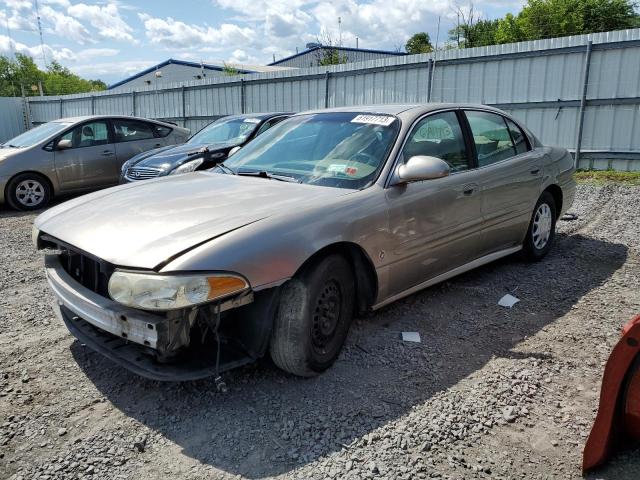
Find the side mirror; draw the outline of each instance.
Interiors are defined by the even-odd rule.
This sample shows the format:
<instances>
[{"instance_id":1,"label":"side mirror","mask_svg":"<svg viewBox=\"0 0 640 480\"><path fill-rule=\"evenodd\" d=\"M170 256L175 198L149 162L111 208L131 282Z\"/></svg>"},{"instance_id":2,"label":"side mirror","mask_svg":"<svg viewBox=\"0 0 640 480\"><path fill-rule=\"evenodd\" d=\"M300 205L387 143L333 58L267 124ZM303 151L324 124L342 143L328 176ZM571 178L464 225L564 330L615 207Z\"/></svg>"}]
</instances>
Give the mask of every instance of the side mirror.
<instances>
[{"instance_id":1,"label":"side mirror","mask_svg":"<svg viewBox=\"0 0 640 480\"><path fill-rule=\"evenodd\" d=\"M72 144L71 140L67 139L62 139L57 143L56 148L58 150L63 150L70 149L72 148Z\"/></svg>"},{"instance_id":2,"label":"side mirror","mask_svg":"<svg viewBox=\"0 0 640 480\"><path fill-rule=\"evenodd\" d=\"M229 152L227 156L228 157L230 157L239 151L242 148L239 146L234 146Z\"/></svg>"},{"instance_id":3,"label":"side mirror","mask_svg":"<svg viewBox=\"0 0 640 480\"><path fill-rule=\"evenodd\" d=\"M413 156L404 164L399 166L397 170L397 175L398 183L404 183L427 180L442 178L450 175L450 167L446 162L438 158L429 156Z\"/></svg>"}]
</instances>

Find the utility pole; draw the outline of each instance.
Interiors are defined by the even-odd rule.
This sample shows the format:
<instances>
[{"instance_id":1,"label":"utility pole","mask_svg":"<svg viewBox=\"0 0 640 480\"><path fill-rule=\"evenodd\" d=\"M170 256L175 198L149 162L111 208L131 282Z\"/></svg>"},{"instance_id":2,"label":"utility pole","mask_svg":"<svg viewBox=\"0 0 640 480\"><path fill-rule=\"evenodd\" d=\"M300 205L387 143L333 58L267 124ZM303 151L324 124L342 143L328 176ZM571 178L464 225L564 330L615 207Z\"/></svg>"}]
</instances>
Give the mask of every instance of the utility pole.
<instances>
[{"instance_id":1,"label":"utility pole","mask_svg":"<svg viewBox=\"0 0 640 480\"><path fill-rule=\"evenodd\" d=\"M39 13L39 11L38 0L34 0L37 22L40 40L42 56L43 64L43 68L46 68L47 64L46 60L42 28L41 23L41 19Z\"/></svg>"}]
</instances>

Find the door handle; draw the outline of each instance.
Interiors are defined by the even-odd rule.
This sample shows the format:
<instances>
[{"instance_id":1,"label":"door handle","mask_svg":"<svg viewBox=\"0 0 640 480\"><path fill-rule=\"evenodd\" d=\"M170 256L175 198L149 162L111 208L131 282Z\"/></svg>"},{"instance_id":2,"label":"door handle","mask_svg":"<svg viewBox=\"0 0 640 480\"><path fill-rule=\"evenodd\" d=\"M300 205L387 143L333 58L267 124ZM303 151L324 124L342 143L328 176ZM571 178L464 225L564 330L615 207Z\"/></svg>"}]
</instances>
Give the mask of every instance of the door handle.
<instances>
[{"instance_id":1,"label":"door handle","mask_svg":"<svg viewBox=\"0 0 640 480\"><path fill-rule=\"evenodd\" d=\"M102 153L102 156L112 156L114 153L112 151L106 150Z\"/></svg>"},{"instance_id":2,"label":"door handle","mask_svg":"<svg viewBox=\"0 0 640 480\"><path fill-rule=\"evenodd\" d=\"M537 168L532 170L529 172L533 175L535 175L539 173L541 169Z\"/></svg>"},{"instance_id":3,"label":"door handle","mask_svg":"<svg viewBox=\"0 0 640 480\"><path fill-rule=\"evenodd\" d=\"M153 146L156 148L158 148L162 146L162 144L158 143Z\"/></svg>"},{"instance_id":4,"label":"door handle","mask_svg":"<svg viewBox=\"0 0 640 480\"><path fill-rule=\"evenodd\" d=\"M473 195L476 190L478 186L477 184L468 184L463 186L463 195L468 196L469 196Z\"/></svg>"}]
</instances>

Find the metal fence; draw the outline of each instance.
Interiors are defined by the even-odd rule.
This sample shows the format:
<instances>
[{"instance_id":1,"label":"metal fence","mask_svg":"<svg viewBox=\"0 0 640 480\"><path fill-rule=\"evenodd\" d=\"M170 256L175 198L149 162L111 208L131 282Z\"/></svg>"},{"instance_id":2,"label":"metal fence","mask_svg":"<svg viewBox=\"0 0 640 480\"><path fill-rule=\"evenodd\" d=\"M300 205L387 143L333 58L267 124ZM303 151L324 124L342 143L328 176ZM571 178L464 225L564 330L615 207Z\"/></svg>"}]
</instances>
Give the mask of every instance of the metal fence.
<instances>
[{"instance_id":1,"label":"metal fence","mask_svg":"<svg viewBox=\"0 0 640 480\"><path fill-rule=\"evenodd\" d=\"M0 97L0 142L5 141L23 132L27 129L27 120L24 100L21 98L4 98Z\"/></svg>"},{"instance_id":2,"label":"metal fence","mask_svg":"<svg viewBox=\"0 0 640 480\"><path fill-rule=\"evenodd\" d=\"M58 97L33 97L28 99L28 113L32 125L63 117L91 114L125 114L175 121L195 131L213 119L233 113L268 111L297 111L327 107L385 103L462 102L490 104L504 109L523 121L546 144L563 146L575 152L582 168L611 168L619 170L640 170L640 29L626 30L460 50L441 51L431 54L396 57L341 65L193 81L160 89L93 93Z\"/></svg>"}]
</instances>

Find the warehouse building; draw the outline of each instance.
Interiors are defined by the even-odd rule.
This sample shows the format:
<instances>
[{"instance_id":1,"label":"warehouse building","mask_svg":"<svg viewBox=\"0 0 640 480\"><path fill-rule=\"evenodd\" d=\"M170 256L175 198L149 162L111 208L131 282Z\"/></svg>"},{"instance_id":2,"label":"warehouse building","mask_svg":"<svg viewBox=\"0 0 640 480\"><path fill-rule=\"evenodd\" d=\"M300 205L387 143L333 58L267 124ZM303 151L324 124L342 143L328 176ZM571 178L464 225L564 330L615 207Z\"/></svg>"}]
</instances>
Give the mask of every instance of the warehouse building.
<instances>
[{"instance_id":1,"label":"warehouse building","mask_svg":"<svg viewBox=\"0 0 640 480\"><path fill-rule=\"evenodd\" d=\"M340 59L340 63L350 63L387 58L393 56L402 56L407 54L403 52L397 52L346 47L324 46L317 43L311 43L306 45L306 50L278 60L274 60L269 66L304 68L312 67L320 65L320 60L331 50L336 51Z\"/></svg>"}]
</instances>

